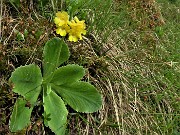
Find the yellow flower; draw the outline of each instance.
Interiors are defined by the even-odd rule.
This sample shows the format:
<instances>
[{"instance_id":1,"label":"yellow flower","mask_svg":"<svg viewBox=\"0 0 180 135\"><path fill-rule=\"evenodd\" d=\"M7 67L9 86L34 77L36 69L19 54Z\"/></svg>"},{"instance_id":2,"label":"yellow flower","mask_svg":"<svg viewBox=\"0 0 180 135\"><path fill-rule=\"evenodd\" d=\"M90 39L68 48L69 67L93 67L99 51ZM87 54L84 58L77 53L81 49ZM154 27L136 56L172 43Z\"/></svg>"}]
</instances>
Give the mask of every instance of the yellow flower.
<instances>
[{"instance_id":1,"label":"yellow flower","mask_svg":"<svg viewBox=\"0 0 180 135\"><path fill-rule=\"evenodd\" d=\"M86 29L85 31L86 26L85 25L85 21L84 20L80 21L78 21L80 20L76 17L73 18L75 19L70 22L68 22L68 26L69 25L71 29L69 31L69 41L74 41L74 42L78 41L78 39L82 40L82 34L85 35L86 33Z\"/></svg>"},{"instance_id":2,"label":"yellow flower","mask_svg":"<svg viewBox=\"0 0 180 135\"><path fill-rule=\"evenodd\" d=\"M61 12L57 12L56 14L56 18L55 16L54 21L56 25L57 29L56 28L56 33L61 35L62 36L66 36L66 35L69 31L70 27L69 29L68 23L69 21L69 16L67 12L63 11Z\"/></svg>"},{"instance_id":3,"label":"yellow flower","mask_svg":"<svg viewBox=\"0 0 180 135\"><path fill-rule=\"evenodd\" d=\"M63 11L62 12L58 12L56 13L56 17L54 18L54 22L57 26L57 27L65 25L67 25L67 24L69 20L69 16L67 12Z\"/></svg>"},{"instance_id":4,"label":"yellow flower","mask_svg":"<svg viewBox=\"0 0 180 135\"><path fill-rule=\"evenodd\" d=\"M74 20L70 21L69 20L69 16L67 12L63 11L62 12L58 12L56 13L56 17L54 19L54 23L56 24L57 30L56 28L56 33L61 35L62 36L66 36L68 33L69 37L69 41L77 42L79 39L82 40L82 34L85 35L86 33L85 27L86 28L85 22L84 20L80 21L79 20L77 17L74 17Z\"/></svg>"}]
</instances>

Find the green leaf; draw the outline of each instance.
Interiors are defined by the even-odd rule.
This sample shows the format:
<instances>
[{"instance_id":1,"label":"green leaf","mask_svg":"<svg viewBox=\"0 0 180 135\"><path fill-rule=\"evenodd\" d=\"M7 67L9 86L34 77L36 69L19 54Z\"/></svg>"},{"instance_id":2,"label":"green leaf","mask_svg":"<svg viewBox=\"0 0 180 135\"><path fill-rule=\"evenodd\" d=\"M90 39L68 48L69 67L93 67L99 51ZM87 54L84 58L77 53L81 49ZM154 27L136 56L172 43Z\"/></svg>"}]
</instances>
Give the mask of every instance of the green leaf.
<instances>
[{"instance_id":1,"label":"green leaf","mask_svg":"<svg viewBox=\"0 0 180 135\"><path fill-rule=\"evenodd\" d=\"M19 32L18 32L16 36L17 40L20 41L24 41L25 39L23 33Z\"/></svg>"},{"instance_id":2,"label":"green leaf","mask_svg":"<svg viewBox=\"0 0 180 135\"><path fill-rule=\"evenodd\" d=\"M44 104L44 108L45 114L49 115L48 118L48 120L44 120L44 122L45 122L47 126L49 126L52 131L56 134L58 135L62 135L65 134L66 127L67 117L68 112L63 101L57 94L52 91L48 94L47 95L46 90L44 90L43 100Z\"/></svg>"},{"instance_id":3,"label":"green leaf","mask_svg":"<svg viewBox=\"0 0 180 135\"><path fill-rule=\"evenodd\" d=\"M27 100L29 100L31 104L34 104L36 101L38 97L41 90L42 78L41 71L37 65L31 64L30 65L24 66L22 66L16 69L12 74L10 80L13 82L14 86L13 91L21 95Z\"/></svg>"},{"instance_id":4,"label":"green leaf","mask_svg":"<svg viewBox=\"0 0 180 135\"><path fill-rule=\"evenodd\" d=\"M30 125L30 119L31 113L33 108L31 108L25 107L25 106L27 102L27 101L21 98L17 100L14 107L10 120L10 128L11 132L15 132L19 130L21 130L27 126L29 123Z\"/></svg>"},{"instance_id":5,"label":"green leaf","mask_svg":"<svg viewBox=\"0 0 180 135\"><path fill-rule=\"evenodd\" d=\"M54 71L58 66L59 58L62 46L61 41L59 38L54 38L50 40L45 44L43 55L44 58L43 63L44 61L43 66L43 78L46 79L51 76Z\"/></svg>"},{"instance_id":6,"label":"green leaf","mask_svg":"<svg viewBox=\"0 0 180 135\"><path fill-rule=\"evenodd\" d=\"M59 58L59 62L58 65L59 63L58 67L59 66L69 59L70 55L69 49L67 45L62 41L61 43L62 45L61 52Z\"/></svg>"},{"instance_id":7,"label":"green leaf","mask_svg":"<svg viewBox=\"0 0 180 135\"><path fill-rule=\"evenodd\" d=\"M56 37L52 39L47 42L44 48L44 50L43 54L44 58L43 63L44 61L43 68L43 76L45 80L47 79L49 80L45 82L48 82L51 78L53 73L57 67L58 67L69 58L69 51L67 45L59 38Z\"/></svg>"},{"instance_id":8,"label":"green leaf","mask_svg":"<svg viewBox=\"0 0 180 135\"><path fill-rule=\"evenodd\" d=\"M85 75L85 70L83 69L84 68L78 65L69 65L61 67L54 72L54 75L51 81L53 84L60 85L67 83L69 83L69 84L79 80Z\"/></svg>"},{"instance_id":9,"label":"green leaf","mask_svg":"<svg viewBox=\"0 0 180 135\"><path fill-rule=\"evenodd\" d=\"M58 86L52 84L52 89L56 91L64 100L66 102L75 110L79 112L85 112L87 113L94 112L100 109L102 103L101 99L101 95L98 92L94 86L89 83L85 82L77 82L70 84L71 85L66 84Z\"/></svg>"}]
</instances>

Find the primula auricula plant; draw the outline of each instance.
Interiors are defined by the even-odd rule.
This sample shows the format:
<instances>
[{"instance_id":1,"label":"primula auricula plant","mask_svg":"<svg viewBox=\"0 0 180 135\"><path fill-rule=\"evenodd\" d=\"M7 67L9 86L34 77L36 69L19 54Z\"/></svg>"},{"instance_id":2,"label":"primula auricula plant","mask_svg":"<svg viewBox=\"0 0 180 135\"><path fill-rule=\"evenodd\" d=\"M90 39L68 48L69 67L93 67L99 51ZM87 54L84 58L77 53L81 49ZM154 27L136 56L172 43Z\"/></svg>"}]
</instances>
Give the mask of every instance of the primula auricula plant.
<instances>
[{"instance_id":1,"label":"primula auricula plant","mask_svg":"<svg viewBox=\"0 0 180 135\"><path fill-rule=\"evenodd\" d=\"M82 40L82 34L85 35L86 33L85 27L86 29L85 21L83 20L81 21L75 16L73 20L69 21L69 16L67 12L63 11L62 12L58 12L56 13L56 17L54 19L54 23L56 24L57 30L56 28L56 33L61 35L62 36L66 36L68 33L69 37L69 41L77 42L78 40Z\"/></svg>"},{"instance_id":2,"label":"primula auricula plant","mask_svg":"<svg viewBox=\"0 0 180 135\"><path fill-rule=\"evenodd\" d=\"M89 113L94 112L100 109L102 103L101 96L98 92L94 86L87 82L80 81L85 74L85 69L81 66L75 64L71 64L64 66L58 67L63 63L68 60L69 56L70 56L68 46L59 38L55 37L47 42L45 45L43 53L43 59L42 74L40 68L34 64L27 65L19 67L11 74L10 80L14 85L13 91L20 95L15 103L13 111L10 120L10 129L13 133L26 127L30 124L30 120L32 109L36 106L39 95L41 95L43 99L44 115L44 124L50 128L54 133L58 135L62 135L66 134L66 127L68 111L67 110L65 104L66 103L76 111L81 112ZM28 102L31 106L26 106Z\"/></svg>"}]
</instances>

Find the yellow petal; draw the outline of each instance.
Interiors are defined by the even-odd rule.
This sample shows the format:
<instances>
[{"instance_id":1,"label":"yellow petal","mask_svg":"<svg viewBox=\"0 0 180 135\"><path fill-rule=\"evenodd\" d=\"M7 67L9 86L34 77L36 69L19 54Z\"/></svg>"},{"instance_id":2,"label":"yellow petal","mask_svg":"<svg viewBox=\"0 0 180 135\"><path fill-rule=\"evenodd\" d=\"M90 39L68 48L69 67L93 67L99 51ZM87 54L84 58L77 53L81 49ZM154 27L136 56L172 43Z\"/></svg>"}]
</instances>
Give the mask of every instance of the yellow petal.
<instances>
[{"instance_id":1,"label":"yellow petal","mask_svg":"<svg viewBox=\"0 0 180 135\"><path fill-rule=\"evenodd\" d=\"M82 40L82 36L80 35L79 34L79 39Z\"/></svg>"},{"instance_id":2,"label":"yellow petal","mask_svg":"<svg viewBox=\"0 0 180 135\"><path fill-rule=\"evenodd\" d=\"M61 36L66 36L66 31L64 30L63 29L60 33Z\"/></svg>"},{"instance_id":3,"label":"yellow petal","mask_svg":"<svg viewBox=\"0 0 180 135\"><path fill-rule=\"evenodd\" d=\"M63 29L65 29L68 34L70 31L70 27L67 25L63 25Z\"/></svg>"},{"instance_id":4,"label":"yellow petal","mask_svg":"<svg viewBox=\"0 0 180 135\"><path fill-rule=\"evenodd\" d=\"M61 14L62 14L59 10L56 14L57 17L61 16Z\"/></svg>"},{"instance_id":5,"label":"yellow petal","mask_svg":"<svg viewBox=\"0 0 180 135\"><path fill-rule=\"evenodd\" d=\"M83 30L82 33L84 35L86 35L86 30Z\"/></svg>"},{"instance_id":6,"label":"yellow petal","mask_svg":"<svg viewBox=\"0 0 180 135\"><path fill-rule=\"evenodd\" d=\"M59 10L56 14L56 16L62 18L60 17L68 18L69 16L67 12L64 11L60 12Z\"/></svg>"},{"instance_id":7,"label":"yellow petal","mask_svg":"<svg viewBox=\"0 0 180 135\"><path fill-rule=\"evenodd\" d=\"M56 31L56 33L61 35L62 36L66 36L66 34L67 34L65 30L60 28L57 28Z\"/></svg>"},{"instance_id":8,"label":"yellow petal","mask_svg":"<svg viewBox=\"0 0 180 135\"><path fill-rule=\"evenodd\" d=\"M75 15L74 20L77 22L79 22L79 20Z\"/></svg>"},{"instance_id":9,"label":"yellow petal","mask_svg":"<svg viewBox=\"0 0 180 135\"><path fill-rule=\"evenodd\" d=\"M66 22L62 20L57 24L60 26L64 25L65 23Z\"/></svg>"},{"instance_id":10,"label":"yellow petal","mask_svg":"<svg viewBox=\"0 0 180 135\"><path fill-rule=\"evenodd\" d=\"M54 18L54 23L57 24L59 24L61 20L57 17Z\"/></svg>"},{"instance_id":11,"label":"yellow petal","mask_svg":"<svg viewBox=\"0 0 180 135\"><path fill-rule=\"evenodd\" d=\"M69 37L69 41L72 41L77 42L78 40L78 38L74 36L70 35Z\"/></svg>"}]
</instances>

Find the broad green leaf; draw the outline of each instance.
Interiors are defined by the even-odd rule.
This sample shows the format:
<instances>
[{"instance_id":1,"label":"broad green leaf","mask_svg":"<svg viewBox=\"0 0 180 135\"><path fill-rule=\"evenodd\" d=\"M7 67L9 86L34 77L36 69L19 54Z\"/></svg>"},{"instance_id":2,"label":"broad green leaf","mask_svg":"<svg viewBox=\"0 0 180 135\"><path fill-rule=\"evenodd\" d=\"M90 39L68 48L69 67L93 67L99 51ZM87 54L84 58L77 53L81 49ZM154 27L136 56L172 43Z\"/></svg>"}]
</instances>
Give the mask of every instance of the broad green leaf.
<instances>
[{"instance_id":1,"label":"broad green leaf","mask_svg":"<svg viewBox=\"0 0 180 135\"><path fill-rule=\"evenodd\" d=\"M14 107L10 120L10 128L11 132L15 132L19 130L21 130L30 124L30 119L31 113L33 108L31 108L25 107L25 106L27 102L27 101L21 98L17 100Z\"/></svg>"},{"instance_id":2,"label":"broad green leaf","mask_svg":"<svg viewBox=\"0 0 180 135\"><path fill-rule=\"evenodd\" d=\"M70 54L68 46L63 42L65 41L61 41L62 46L61 51L59 58L59 61L58 66L59 66L63 63L69 59Z\"/></svg>"},{"instance_id":3,"label":"broad green leaf","mask_svg":"<svg viewBox=\"0 0 180 135\"><path fill-rule=\"evenodd\" d=\"M51 83L58 85L61 85L67 83L69 84L79 80L85 75L85 70L83 69L84 68L78 65L66 65L68 66L64 66L57 69L54 73L54 75L51 81Z\"/></svg>"},{"instance_id":4,"label":"broad green leaf","mask_svg":"<svg viewBox=\"0 0 180 135\"><path fill-rule=\"evenodd\" d=\"M58 66L60 53L61 52L62 44L61 45L62 41L62 40L59 39L61 38L54 38L50 40L45 44L43 55L43 59L44 57L43 62L44 62L43 65L43 78L46 79L50 77L54 71Z\"/></svg>"},{"instance_id":5,"label":"broad green leaf","mask_svg":"<svg viewBox=\"0 0 180 135\"><path fill-rule=\"evenodd\" d=\"M98 92L94 86L89 83L85 82L76 82L69 85L69 84L60 85L60 86L52 84L52 89L56 91L63 99L66 102L75 110L79 112L83 112L88 113L98 111L96 110L100 109L102 103L101 99L101 95Z\"/></svg>"},{"instance_id":6,"label":"broad green leaf","mask_svg":"<svg viewBox=\"0 0 180 135\"><path fill-rule=\"evenodd\" d=\"M44 48L44 50L43 54L44 58L43 63L44 61L43 70L43 76L45 80L48 79L51 79L51 77L56 68L60 66L61 64L67 60L68 60L70 53L69 55L69 50L67 45L64 42L64 41L59 38L56 37L52 39L47 42ZM48 82L50 80L46 81Z\"/></svg>"},{"instance_id":7,"label":"broad green leaf","mask_svg":"<svg viewBox=\"0 0 180 135\"><path fill-rule=\"evenodd\" d=\"M46 90L44 90L43 98L44 106L44 110L46 115L50 115L48 117L49 120L45 120L46 125L49 126L50 129L57 135L61 135L65 134L66 127L67 117L68 112L63 101L57 94L52 91L48 94L47 95Z\"/></svg>"},{"instance_id":8,"label":"broad green leaf","mask_svg":"<svg viewBox=\"0 0 180 135\"><path fill-rule=\"evenodd\" d=\"M14 86L13 91L21 95L27 100L29 100L31 104L34 104L36 101L38 97L41 90L42 78L41 72L40 68L36 65L32 64L26 66L22 66L16 69L12 74L10 80L13 82Z\"/></svg>"},{"instance_id":9,"label":"broad green leaf","mask_svg":"<svg viewBox=\"0 0 180 135\"><path fill-rule=\"evenodd\" d=\"M41 85L40 87L39 85L38 87L30 91L24 95L25 99L26 99L34 106L35 105L39 95L42 89Z\"/></svg>"}]
</instances>

